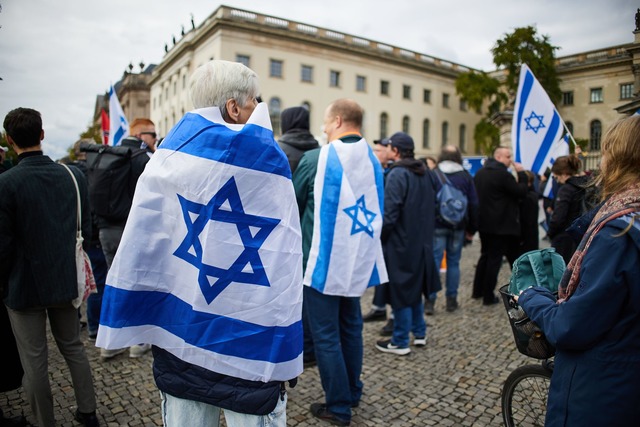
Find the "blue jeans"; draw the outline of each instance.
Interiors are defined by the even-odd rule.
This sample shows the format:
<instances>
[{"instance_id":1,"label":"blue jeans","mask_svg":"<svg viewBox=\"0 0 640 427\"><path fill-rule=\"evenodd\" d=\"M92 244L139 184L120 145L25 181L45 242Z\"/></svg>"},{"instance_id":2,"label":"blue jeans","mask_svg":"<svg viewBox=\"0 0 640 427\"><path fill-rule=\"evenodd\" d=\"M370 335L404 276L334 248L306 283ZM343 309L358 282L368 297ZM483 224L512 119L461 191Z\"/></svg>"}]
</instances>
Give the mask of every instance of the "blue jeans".
<instances>
[{"instance_id":1,"label":"blue jeans","mask_svg":"<svg viewBox=\"0 0 640 427\"><path fill-rule=\"evenodd\" d=\"M325 395L327 409L345 421L351 421L351 407L360 401L363 385L360 379L363 359L363 343L362 332L363 324L359 297L346 297L325 295L310 287L304 285L303 296L307 304L309 325L313 336L316 358L322 385Z\"/></svg>"},{"instance_id":2,"label":"blue jeans","mask_svg":"<svg viewBox=\"0 0 640 427\"><path fill-rule=\"evenodd\" d=\"M456 298L458 293L458 289L460 281L460 262L464 240L464 230L456 230L445 228L436 228L434 234L434 247L433 251L436 264L439 267L446 249L446 264L447 268L445 286L446 292L446 296ZM438 293L431 293L428 300L435 301Z\"/></svg>"},{"instance_id":3,"label":"blue jeans","mask_svg":"<svg viewBox=\"0 0 640 427\"><path fill-rule=\"evenodd\" d=\"M90 259L93 272L96 283L97 293L90 294L87 300L86 310L87 314L88 330L89 334L97 333L100 319L102 298L106 281L107 271L108 269L105 257L101 247L98 245L90 247L87 253Z\"/></svg>"},{"instance_id":4,"label":"blue jeans","mask_svg":"<svg viewBox=\"0 0 640 427\"><path fill-rule=\"evenodd\" d=\"M200 426L205 427L218 427L220 423L220 416L221 408L216 406L197 401L182 399L160 391L162 400L161 404L163 423L164 427ZM285 393L284 400L279 399L275 409L269 415L254 415L235 412L225 409L223 410L227 427L286 427L286 410L287 396Z\"/></svg>"},{"instance_id":5,"label":"blue jeans","mask_svg":"<svg viewBox=\"0 0 640 427\"><path fill-rule=\"evenodd\" d=\"M409 345L409 332L413 333L414 337L419 337L421 338L426 336L426 324L423 313L424 309L424 304L421 302L413 306L405 307L398 309L393 309L394 317L394 327L392 339L393 344L401 348L407 348Z\"/></svg>"}]
</instances>

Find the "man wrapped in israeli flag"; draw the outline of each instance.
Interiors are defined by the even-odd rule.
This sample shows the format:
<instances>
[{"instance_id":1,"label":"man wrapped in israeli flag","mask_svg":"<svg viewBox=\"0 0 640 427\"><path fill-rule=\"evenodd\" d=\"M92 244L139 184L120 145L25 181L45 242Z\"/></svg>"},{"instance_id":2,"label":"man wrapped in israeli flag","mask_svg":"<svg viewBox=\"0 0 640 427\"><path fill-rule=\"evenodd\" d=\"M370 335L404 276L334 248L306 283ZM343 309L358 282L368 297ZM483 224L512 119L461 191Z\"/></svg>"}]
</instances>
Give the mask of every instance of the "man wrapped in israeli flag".
<instances>
[{"instance_id":1,"label":"man wrapped in israeli flag","mask_svg":"<svg viewBox=\"0 0 640 427\"><path fill-rule=\"evenodd\" d=\"M325 395L325 403L313 403L310 408L312 415L336 425L350 425L351 409L359 404L363 386L360 376L362 368L363 349L360 298L367 288L388 281L380 238L384 208L383 171L378 160L361 133L363 110L354 100L340 98L326 109L324 117L324 130L330 143L318 149L307 151L303 156L294 174L293 180L301 216L305 270L304 281L304 293L305 315L313 341L317 363ZM305 335L305 346L309 345Z\"/></svg>"},{"instance_id":2,"label":"man wrapped in israeli flag","mask_svg":"<svg viewBox=\"0 0 640 427\"><path fill-rule=\"evenodd\" d=\"M167 136L148 164L137 185L134 201L118 251L108 275L96 346L115 349L138 343L153 343L154 377L163 397L163 418L165 426L217 425L222 407L228 425L286 425L286 400L285 381L294 379L302 372L302 259L300 226L288 161L273 138L267 106L255 100L259 94L257 75L240 63L215 60L200 66L191 77L190 94L196 110L186 114Z\"/></svg>"}]
</instances>

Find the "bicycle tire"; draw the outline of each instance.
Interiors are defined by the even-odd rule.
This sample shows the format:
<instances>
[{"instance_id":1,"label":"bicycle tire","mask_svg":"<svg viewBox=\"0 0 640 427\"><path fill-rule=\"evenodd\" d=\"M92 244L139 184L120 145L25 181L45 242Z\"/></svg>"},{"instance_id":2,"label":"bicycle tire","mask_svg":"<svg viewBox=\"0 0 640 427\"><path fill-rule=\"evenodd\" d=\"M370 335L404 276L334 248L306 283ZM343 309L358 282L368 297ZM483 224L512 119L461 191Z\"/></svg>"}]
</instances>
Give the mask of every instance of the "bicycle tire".
<instances>
[{"instance_id":1,"label":"bicycle tire","mask_svg":"<svg viewBox=\"0 0 640 427\"><path fill-rule=\"evenodd\" d=\"M543 427L545 422L548 392L552 370L542 365L525 365L514 370L507 378L502 388L501 399L503 421L506 427Z\"/></svg>"}]
</instances>

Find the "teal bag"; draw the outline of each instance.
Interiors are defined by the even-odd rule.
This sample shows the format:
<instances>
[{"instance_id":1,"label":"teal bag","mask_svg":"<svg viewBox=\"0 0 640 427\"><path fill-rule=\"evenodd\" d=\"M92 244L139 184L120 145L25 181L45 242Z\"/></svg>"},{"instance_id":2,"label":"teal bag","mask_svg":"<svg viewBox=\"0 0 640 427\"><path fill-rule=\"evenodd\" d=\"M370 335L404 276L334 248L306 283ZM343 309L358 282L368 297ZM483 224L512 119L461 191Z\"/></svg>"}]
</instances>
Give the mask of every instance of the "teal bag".
<instances>
[{"instance_id":1,"label":"teal bag","mask_svg":"<svg viewBox=\"0 0 640 427\"><path fill-rule=\"evenodd\" d=\"M553 293L557 292L560 281L566 268L565 263L561 255L557 253L553 247L530 251L525 253L515 260L513 264L511 277L509 283L509 292L513 295L519 295L521 291L533 286L543 287L549 290Z\"/></svg>"}]
</instances>

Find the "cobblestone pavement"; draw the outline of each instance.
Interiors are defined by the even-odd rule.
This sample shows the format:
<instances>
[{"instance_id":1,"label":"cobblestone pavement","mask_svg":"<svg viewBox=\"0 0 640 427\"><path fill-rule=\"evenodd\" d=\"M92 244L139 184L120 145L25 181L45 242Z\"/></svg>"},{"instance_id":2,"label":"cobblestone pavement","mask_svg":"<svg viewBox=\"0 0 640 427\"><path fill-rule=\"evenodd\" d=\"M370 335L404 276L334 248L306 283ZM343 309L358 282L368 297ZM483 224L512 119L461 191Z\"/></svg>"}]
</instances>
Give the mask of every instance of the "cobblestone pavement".
<instances>
[{"instance_id":1,"label":"cobblestone pavement","mask_svg":"<svg viewBox=\"0 0 640 427\"><path fill-rule=\"evenodd\" d=\"M480 242L476 241L464 249L461 264L460 308L452 313L445 312L443 292L438 297L435 315L427 317L427 345L422 348L413 347L410 355L400 356L378 352L374 346L384 322L364 323L364 362L363 371L364 393L360 406L354 410L351 426L501 426L500 390L506 377L515 367L537 362L517 352L503 305L499 304L488 307L470 297L475 265L479 255ZM126 352L108 361L100 361L99 350L87 340L87 349L93 370L98 403L98 413L102 426L161 426L160 399L151 371L152 356L149 352L139 359L130 359ZM308 411L310 403L325 401L316 367L305 369L299 378L298 385L290 390L287 411L289 426L312 426L329 424L313 418ZM75 426L72 415L75 403L69 372L54 343L50 341L50 376L59 426ZM0 394L0 406L8 416L20 415L22 409L30 422L35 421L21 390ZM369 311L373 293L371 288L362 298L363 314ZM510 271L506 262L500 271L499 284L507 284Z\"/></svg>"}]
</instances>

